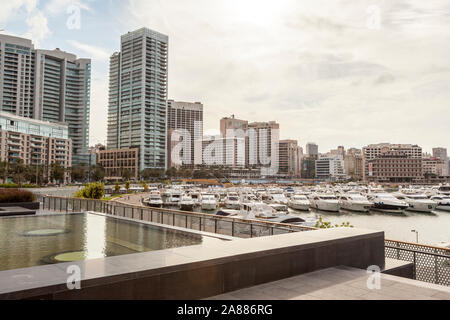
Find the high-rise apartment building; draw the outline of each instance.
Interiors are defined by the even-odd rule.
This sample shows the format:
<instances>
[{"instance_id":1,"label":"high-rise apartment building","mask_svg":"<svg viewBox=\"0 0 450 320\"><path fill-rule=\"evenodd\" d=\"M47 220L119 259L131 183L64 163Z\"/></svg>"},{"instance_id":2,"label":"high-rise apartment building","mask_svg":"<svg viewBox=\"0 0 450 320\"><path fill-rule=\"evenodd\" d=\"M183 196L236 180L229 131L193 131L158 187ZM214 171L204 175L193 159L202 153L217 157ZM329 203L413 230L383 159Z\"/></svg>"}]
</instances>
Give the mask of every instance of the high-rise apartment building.
<instances>
[{"instance_id":1,"label":"high-rise apartment building","mask_svg":"<svg viewBox=\"0 0 450 320\"><path fill-rule=\"evenodd\" d=\"M318 149L318 145L315 143L307 143L306 146L306 154L309 156L317 156L319 153Z\"/></svg>"},{"instance_id":2,"label":"high-rise apartment building","mask_svg":"<svg viewBox=\"0 0 450 320\"><path fill-rule=\"evenodd\" d=\"M279 140L279 170L278 174L283 176L292 177L298 177L300 173L300 160L302 155L297 140Z\"/></svg>"},{"instance_id":3,"label":"high-rise apartment building","mask_svg":"<svg viewBox=\"0 0 450 320\"><path fill-rule=\"evenodd\" d=\"M146 28L142 28L121 36L121 53L114 53L110 60L110 83L108 121L108 131L113 132L108 137L108 147L113 147L117 149L139 147L139 171L148 168L166 169L167 165L167 92L168 70L168 36ZM117 134L113 131L117 127Z\"/></svg>"},{"instance_id":4,"label":"high-rise apartment building","mask_svg":"<svg viewBox=\"0 0 450 320\"><path fill-rule=\"evenodd\" d=\"M223 137L227 136L227 131L233 130L235 135L239 135L239 130L241 134L242 133L246 134L248 129L248 122L249 121L245 120L236 119L234 115L231 115L231 117L225 117L220 120L220 132L222 136Z\"/></svg>"},{"instance_id":5,"label":"high-rise apartment building","mask_svg":"<svg viewBox=\"0 0 450 320\"><path fill-rule=\"evenodd\" d=\"M203 105L199 102L192 103L168 100L168 129L169 133L168 142L168 167L172 166L172 153L177 145L181 143L180 154L175 156L180 157L178 164L185 167L193 168L195 164L201 164L202 162L201 147L203 135ZM171 139L174 138L176 133L179 139Z\"/></svg>"},{"instance_id":6,"label":"high-rise apartment building","mask_svg":"<svg viewBox=\"0 0 450 320\"><path fill-rule=\"evenodd\" d=\"M344 157L344 161L345 173L350 177L356 180L361 180L363 176L363 168L362 149L350 148L345 153Z\"/></svg>"},{"instance_id":7,"label":"high-rise apartment building","mask_svg":"<svg viewBox=\"0 0 450 320\"><path fill-rule=\"evenodd\" d=\"M78 164L87 162L89 140L91 59L79 59L74 55L57 49L53 50L45 50L35 49L31 40L5 35L0 35L0 105L2 111L34 119L53 122L67 122L69 138L72 139L73 163Z\"/></svg>"},{"instance_id":8,"label":"high-rise apartment building","mask_svg":"<svg viewBox=\"0 0 450 320\"><path fill-rule=\"evenodd\" d=\"M209 166L221 166L235 168L243 168L245 165L245 139L238 137L226 137L224 138L220 136L207 136L203 138L202 145L202 149L203 164Z\"/></svg>"},{"instance_id":9,"label":"high-rise apartment building","mask_svg":"<svg viewBox=\"0 0 450 320\"><path fill-rule=\"evenodd\" d=\"M279 124L273 120L268 122L255 122L248 124L248 164L250 167L271 168L278 168L279 154L278 148L279 146ZM275 174L278 172L267 172L267 174Z\"/></svg>"}]
</instances>

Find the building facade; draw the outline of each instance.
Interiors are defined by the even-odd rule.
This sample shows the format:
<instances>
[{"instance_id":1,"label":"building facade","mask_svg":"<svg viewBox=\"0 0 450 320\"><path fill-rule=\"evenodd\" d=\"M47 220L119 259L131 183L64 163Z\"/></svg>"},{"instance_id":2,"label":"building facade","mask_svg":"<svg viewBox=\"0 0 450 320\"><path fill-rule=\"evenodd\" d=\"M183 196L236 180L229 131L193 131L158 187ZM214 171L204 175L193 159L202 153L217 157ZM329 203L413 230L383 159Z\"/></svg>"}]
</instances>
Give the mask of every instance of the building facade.
<instances>
[{"instance_id":1,"label":"building facade","mask_svg":"<svg viewBox=\"0 0 450 320\"><path fill-rule=\"evenodd\" d=\"M368 161L368 169L367 180L371 182L388 183L411 183L420 181L423 177L422 164L422 158L412 156L403 151L397 150L392 151L385 148L382 153L375 158Z\"/></svg>"},{"instance_id":2,"label":"building facade","mask_svg":"<svg viewBox=\"0 0 450 320\"><path fill-rule=\"evenodd\" d=\"M300 160L302 156L301 149L298 145L297 140L279 140L279 168L278 175L289 177L300 177Z\"/></svg>"},{"instance_id":3,"label":"building facade","mask_svg":"<svg viewBox=\"0 0 450 320\"><path fill-rule=\"evenodd\" d=\"M363 164L362 153L361 149L351 148L345 152L344 159L344 169L346 175L353 179L358 180L362 180L363 176Z\"/></svg>"},{"instance_id":4,"label":"building facade","mask_svg":"<svg viewBox=\"0 0 450 320\"><path fill-rule=\"evenodd\" d=\"M52 123L18 116L4 112L0 112L0 161L5 161L12 163L22 160L25 165L29 165L44 169L48 177L49 176L51 165L57 163L66 170L64 183L70 181L69 169L72 165L72 142L68 135L68 126L64 123Z\"/></svg>"},{"instance_id":5,"label":"building facade","mask_svg":"<svg viewBox=\"0 0 450 320\"><path fill-rule=\"evenodd\" d=\"M168 71L168 36L146 28L142 28L121 36L121 53L114 53L110 60L110 81L108 115L108 131L112 130L108 137L108 147L125 148L139 147L139 171L148 168L166 169L167 165L167 93Z\"/></svg>"},{"instance_id":6,"label":"building facade","mask_svg":"<svg viewBox=\"0 0 450 320\"><path fill-rule=\"evenodd\" d=\"M315 161L315 177L318 179L328 180L335 181L341 180L346 178L344 170L344 161L342 156L323 155L319 157L319 159Z\"/></svg>"},{"instance_id":7,"label":"building facade","mask_svg":"<svg viewBox=\"0 0 450 320\"><path fill-rule=\"evenodd\" d=\"M201 145L201 141L203 137L203 105L199 102L194 103L168 100L168 148L168 166L175 166L172 156L175 147L181 143L180 154L173 155L180 158L177 162L177 166L181 166L189 168L193 168L197 164L202 164ZM195 148L197 144L199 147Z\"/></svg>"},{"instance_id":8,"label":"building facade","mask_svg":"<svg viewBox=\"0 0 450 320\"><path fill-rule=\"evenodd\" d=\"M280 128L278 123L274 121L267 122L254 122L248 124L248 146L246 149L248 152L248 167L268 169L272 168L277 169L279 168L279 153L278 149L279 145L279 130ZM266 173L276 175L278 172L271 172L271 170Z\"/></svg>"},{"instance_id":9,"label":"building facade","mask_svg":"<svg viewBox=\"0 0 450 320\"><path fill-rule=\"evenodd\" d=\"M424 157L422 161L423 175L425 176L429 175L440 176L447 176L448 174L448 166L447 161L444 160L437 157Z\"/></svg>"},{"instance_id":10,"label":"building facade","mask_svg":"<svg viewBox=\"0 0 450 320\"><path fill-rule=\"evenodd\" d=\"M202 149L203 165L208 166L220 166L234 168L245 168L245 139L238 137L226 137L224 138L220 136L208 136L203 138L202 145Z\"/></svg>"},{"instance_id":11,"label":"building facade","mask_svg":"<svg viewBox=\"0 0 450 320\"><path fill-rule=\"evenodd\" d=\"M67 122L69 130L69 137L72 141L73 164L79 164L86 161L88 156L90 109L90 95L91 63L90 59L79 59L74 55L57 49L53 50L47 50L35 49L31 40L5 35L0 35L0 105L2 111L39 120L54 122Z\"/></svg>"},{"instance_id":12,"label":"building facade","mask_svg":"<svg viewBox=\"0 0 450 320\"><path fill-rule=\"evenodd\" d=\"M363 147L363 177L365 181L369 181L369 165L370 161L376 159L382 155L388 152L399 152L403 154L408 158L413 159L422 159L422 149L419 145L405 144L399 144L382 143L378 144L373 144Z\"/></svg>"},{"instance_id":13,"label":"building facade","mask_svg":"<svg viewBox=\"0 0 450 320\"><path fill-rule=\"evenodd\" d=\"M311 143L311 142L306 144L306 154L310 156L318 156L319 152L318 149L318 145L315 143Z\"/></svg>"},{"instance_id":14,"label":"building facade","mask_svg":"<svg viewBox=\"0 0 450 320\"><path fill-rule=\"evenodd\" d=\"M138 180L139 176L139 148L124 148L122 149L111 149L99 150L97 156L97 163L104 168L105 172L105 180L114 181L123 181L124 171L128 171L132 180Z\"/></svg>"}]
</instances>

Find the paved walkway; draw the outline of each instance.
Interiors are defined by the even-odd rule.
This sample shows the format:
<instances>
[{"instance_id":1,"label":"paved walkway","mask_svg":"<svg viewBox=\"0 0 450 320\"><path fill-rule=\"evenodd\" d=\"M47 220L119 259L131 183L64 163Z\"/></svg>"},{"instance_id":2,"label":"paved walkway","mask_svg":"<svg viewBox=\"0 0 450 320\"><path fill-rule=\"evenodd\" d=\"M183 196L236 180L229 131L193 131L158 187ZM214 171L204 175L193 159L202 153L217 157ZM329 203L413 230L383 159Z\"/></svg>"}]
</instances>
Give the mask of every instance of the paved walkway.
<instances>
[{"instance_id":1,"label":"paved walkway","mask_svg":"<svg viewBox=\"0 0 450 320\"><path fill-rule=\"evenodd\" d=\"M446 287L389 275L381 274L380 289L369 289L367 286L367 280L370 275L364 270L341 266L317 271L293 277L232 292L209 298L215 300L450 300L450 287Z\"/></svg>"}]
</instances>

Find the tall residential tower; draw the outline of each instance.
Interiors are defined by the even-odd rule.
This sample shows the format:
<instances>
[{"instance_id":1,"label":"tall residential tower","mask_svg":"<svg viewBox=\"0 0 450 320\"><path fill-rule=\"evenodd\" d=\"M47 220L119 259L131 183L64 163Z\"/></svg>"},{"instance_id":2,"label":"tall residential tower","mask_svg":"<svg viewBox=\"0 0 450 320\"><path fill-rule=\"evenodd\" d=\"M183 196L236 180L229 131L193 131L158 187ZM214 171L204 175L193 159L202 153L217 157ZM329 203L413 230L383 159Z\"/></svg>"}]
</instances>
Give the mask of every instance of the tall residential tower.
<instances>
[{"instance_id":1,"label":"tall residential tower","mask_svg":"<svg viewBox=\"0 0 450 320\"><path fill-rule=\"evenodd\" d=\"M128 148L139 147L139 171L148 168L156 168L165 169L167 165L167 91L168 69L168 36L146 28L142 28L121 36L121 53L114 53L110 61L110 78L108 124L108 148Z\"/></svg>"}]
</instances>

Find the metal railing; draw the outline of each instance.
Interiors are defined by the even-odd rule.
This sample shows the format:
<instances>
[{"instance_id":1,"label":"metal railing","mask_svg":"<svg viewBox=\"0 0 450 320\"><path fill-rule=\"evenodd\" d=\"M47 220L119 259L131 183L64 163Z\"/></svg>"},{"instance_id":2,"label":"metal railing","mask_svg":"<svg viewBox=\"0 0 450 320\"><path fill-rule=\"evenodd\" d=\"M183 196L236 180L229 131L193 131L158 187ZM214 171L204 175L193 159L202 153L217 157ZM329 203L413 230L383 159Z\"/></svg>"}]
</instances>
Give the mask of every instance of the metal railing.
<instances>
[{"instance_id":1,"label":"metal railing","mask_svg":"<svg viewBox=\"0 0 450 320\"><path fill-rule=\"evenodd\" d=\"M114 201L108 201L50 196L43 196L39 199L42 203L42 209L54 212L64 212L62 213L92 211L115 216L185 228L195 230L224 235L242 238L247 238L265 236L296 232L316 230L315 228L290 224L232 217L226 217L209 214L176 210L163 208L156 208L119 203Z\"/></svg>"},{"instance_id":2,"label":"metal railing","mask_svg":"<svg viewBox=\"0 0 450 320\"><path fill-rule=\"evenodd\" d=\"M448 286L450 286L450 249L448 248L438 247L420 244L385 239L385 256L394 259L412 262L413 264L414 279L427 282Z\"/></svg>"}]
</instances>

